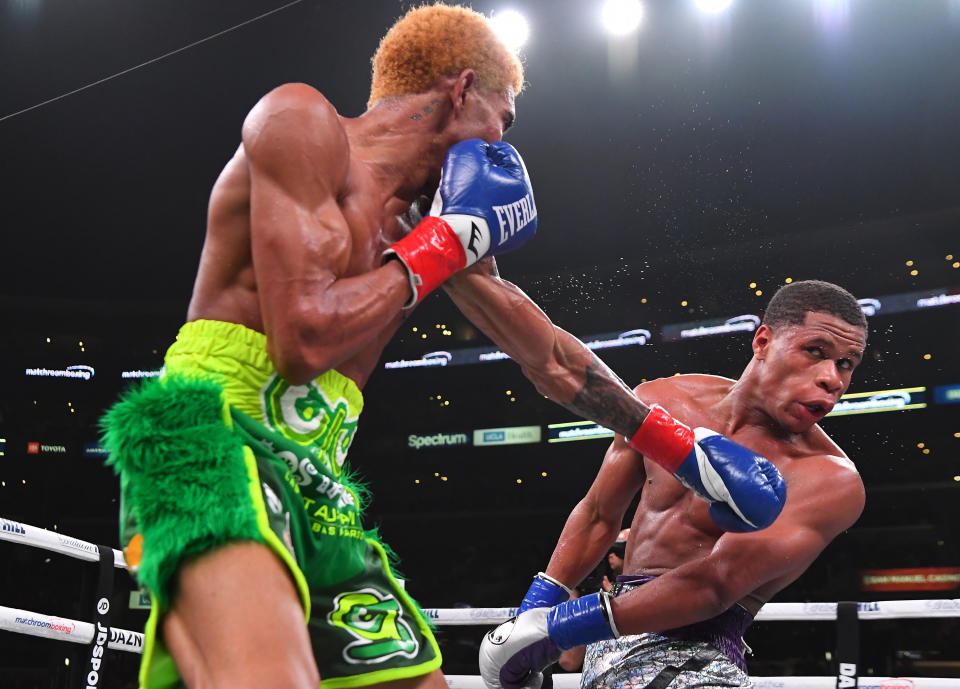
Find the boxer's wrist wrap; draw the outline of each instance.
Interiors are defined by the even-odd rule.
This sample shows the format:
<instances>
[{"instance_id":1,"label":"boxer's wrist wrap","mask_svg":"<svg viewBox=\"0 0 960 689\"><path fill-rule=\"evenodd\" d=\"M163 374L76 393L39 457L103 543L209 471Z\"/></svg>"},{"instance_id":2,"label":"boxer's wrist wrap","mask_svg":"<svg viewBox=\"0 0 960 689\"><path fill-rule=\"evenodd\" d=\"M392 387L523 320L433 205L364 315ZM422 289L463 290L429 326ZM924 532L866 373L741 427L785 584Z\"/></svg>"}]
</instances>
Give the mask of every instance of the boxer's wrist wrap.
<instances>
[{"instance_id":1,"label":"boxer's wrist wrap","mask_svg":"<svg viewBox=\"0 0 960 689\"><path fill-rule=\"evenodd\" d=\"M612 606L612 596L607 592L600 592L600 597L609 626L614 638L618 638L620 634L616 626L613 615Z\"/></svg>"},{"instance_id":2,"label":"boxer's wrist wrap","mask_svg":"<svg viewBox=\"0 0 960 689\"><path fill-rule=\"evenodd\" d=\"M567 600L571 594L571 590L558 581L543 572L539 572L534 578L518 610L518 614L536 607L552 607Z\"/></svg>"},{"instance_id":3,"label":"boxer's wrist wrap","mask_svg":"<svg viewBox=\"0 0 960 689\"><path fill-rule=\"evenodd\" d=\"M563 651L571 648L599 641L618 637L619 633L614 624L609 594L600 592L591 595L571 600L553 607L549 612L547 620L549 638Z\"/></svg>"},{"instance_id":4,"label":"boxer's wrist wrap","mask_svg":"<svg viewBox=\"0 0 960 689\"><path fill-rule=\"evenodd\" d=\"M666 469L672 474L676 472L680 465L692 450L695 440L693 430L670 415L665 409L658 405L653 405L644 421L629 442L629 446Z\"/></svg>"},{"instance_id":5,"label":"boxer's wrist wrap","mask_svg":"<svg viewBox=\"0 0 960 689\"><path fill-rule=\"evenodd\" d=\"M387 249L383 255L384 262L395 256L403 264L408 274L412 297L402 308L409 309L419 303L423 298L466 264L466 255L462 244L449 224L440 217L428 216L423 219L414 230Z\"/></svg>"},{"instance_id":6,"label":"boxer's wrist wrap","mask_svg":"<svg viewBox=\"0 0 960 689\"><path fill-rule=\"evenodd\" d=\"M572 594L572 590L568 587L558 580L548 575L544 572L538 572L535 578L543 579L549 583L562 589L566 592L568 596Z\"/></svg>"}]
</instances>

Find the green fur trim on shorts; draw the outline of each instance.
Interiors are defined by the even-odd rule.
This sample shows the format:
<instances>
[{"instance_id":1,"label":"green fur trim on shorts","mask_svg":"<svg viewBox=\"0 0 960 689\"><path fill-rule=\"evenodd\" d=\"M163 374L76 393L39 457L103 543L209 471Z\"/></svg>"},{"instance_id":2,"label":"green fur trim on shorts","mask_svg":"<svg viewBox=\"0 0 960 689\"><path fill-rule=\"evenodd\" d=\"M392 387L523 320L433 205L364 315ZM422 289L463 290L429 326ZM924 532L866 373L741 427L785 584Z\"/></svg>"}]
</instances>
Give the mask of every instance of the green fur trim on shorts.
<instances>
[{"instance_id":1,"label":"green fur trim on shorts","mask_svg":"<svg viewBox=\"0 0 960 689\"><path fill-rule=\"evenodd\" d=\"M157 599L162 611L168 606L170 580L183 559L233 540L263 540L257 525L257 516L250 503L249 484L242 440L231 430L229 413L222 396L222 386L209 379L172 375L146 381L128 390L101 420L102 443L109 452L108 462L121 477L127 509L131 510L143 537L143 557L136 577Z\"/></svg>"}]
</instances>

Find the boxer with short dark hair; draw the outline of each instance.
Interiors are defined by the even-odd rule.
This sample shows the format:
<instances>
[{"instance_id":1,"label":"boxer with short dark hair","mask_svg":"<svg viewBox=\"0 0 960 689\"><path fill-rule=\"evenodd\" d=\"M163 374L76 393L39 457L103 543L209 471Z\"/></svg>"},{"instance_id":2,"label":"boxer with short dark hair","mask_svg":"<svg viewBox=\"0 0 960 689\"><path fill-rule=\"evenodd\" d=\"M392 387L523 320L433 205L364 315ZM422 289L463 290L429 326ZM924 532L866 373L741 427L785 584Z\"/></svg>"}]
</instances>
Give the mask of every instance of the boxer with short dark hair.
<instances>
[{"instance_id":1,"label":"boxer with short dark hair","mask_svg":"<svg viewBox=\"0 0 960 689\"><path fill-rule=\"evenodd\" d=\"M754 334L751 360L738 380L704 375L684 375L647 382L634 389L640 399L661 404L692 425L707 426L769 458L785 478L789 492L783 512L769 528L748 533L723 532L708 515L707 507L670 481L664 470L618 435L611 445L592 487L570 514L545 573L538 574L515 618L490 632L483 641L480 656L481 675L491 689L539 686L538 673L567 649L588 644L581 686L619 689L750 686L743 654L742 634L765 601L800 576L832 539L855 522L864 507L865 489L853 463L816 423L829 413L847 389L867 343L866 320L854 296L829 282L807 281L786 285L772 298L763 323ZM639 491L640 498L626 547L624 569L613 590L565 602L568 588L581 580L613 542L629 504Z\"/></svg>"}]
</instances>

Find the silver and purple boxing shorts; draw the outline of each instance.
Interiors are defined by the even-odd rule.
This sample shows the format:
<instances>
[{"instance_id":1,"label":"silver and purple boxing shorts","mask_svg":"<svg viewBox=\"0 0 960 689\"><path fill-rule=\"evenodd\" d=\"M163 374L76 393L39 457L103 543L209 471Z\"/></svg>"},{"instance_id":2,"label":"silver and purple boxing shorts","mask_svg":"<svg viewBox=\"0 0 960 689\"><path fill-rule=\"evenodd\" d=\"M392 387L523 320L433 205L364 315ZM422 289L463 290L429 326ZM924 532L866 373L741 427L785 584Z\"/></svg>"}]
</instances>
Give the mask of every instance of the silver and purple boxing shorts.
<instances>
[{"instance_id":1,"label":"silver and purple boxing shorts","mask_svg":"<svg viewBox=\"0 0 960 689\"><path fill-rule=\"evenodd\" d=\"M654 633L626 636L589 645L586 651L580 689L705 689L725 687L748 688L752 686L746 668L742 635L754 618L744 607L737 605L720 615L700 623ZM619 595L653 579L647 576L620 576L612 594Z\"/></svg>"}]
</instances>

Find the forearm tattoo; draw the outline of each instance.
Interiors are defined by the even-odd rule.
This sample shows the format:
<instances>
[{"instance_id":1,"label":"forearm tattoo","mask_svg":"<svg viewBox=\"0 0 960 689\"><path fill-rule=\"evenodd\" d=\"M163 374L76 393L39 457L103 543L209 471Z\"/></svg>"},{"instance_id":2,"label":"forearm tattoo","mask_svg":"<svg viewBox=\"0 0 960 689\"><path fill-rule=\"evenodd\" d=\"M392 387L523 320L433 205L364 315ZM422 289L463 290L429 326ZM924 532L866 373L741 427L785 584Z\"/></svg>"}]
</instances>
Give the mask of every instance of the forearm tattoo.
<instances>
[{"instance_id":1,"label":"forearm tattoo","mask_svg":"<svg viewBox=\"0 0 960 689\"><path fill-rule=\"evenodd\" d=\"M585 367L586 378L584 384L571 402L563 405L575 413L627 437L631 438L646 418L649 408L637 398L621 379L594 354L591 362Z\"/></svg>"}]
</instances>

